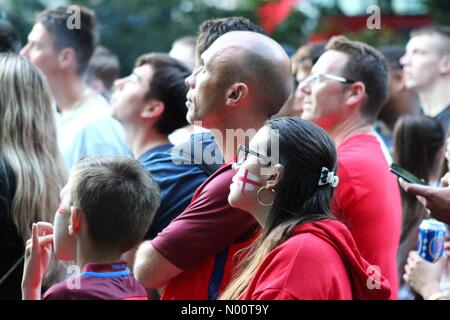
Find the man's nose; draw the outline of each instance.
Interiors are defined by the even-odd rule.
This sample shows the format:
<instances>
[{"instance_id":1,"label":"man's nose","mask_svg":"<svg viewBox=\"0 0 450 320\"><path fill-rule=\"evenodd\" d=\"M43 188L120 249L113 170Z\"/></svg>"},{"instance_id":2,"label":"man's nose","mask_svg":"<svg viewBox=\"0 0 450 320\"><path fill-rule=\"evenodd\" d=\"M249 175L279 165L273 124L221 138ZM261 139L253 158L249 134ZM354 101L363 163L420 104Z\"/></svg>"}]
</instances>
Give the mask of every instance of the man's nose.
<instances>
[{"instance_id":1,"label":"man's nose","mask_svg":"<svg viewBox=\"0 0 450 320\"><path fill-rule=\"evenodd\" d=\"M113 92L122 90L126 78L120 78L122 79L118 79L114 81L113 86Z\"/></svg>"},{"instance_id":2,"label":"man's nose","mask_svg":"<svg viewBox=\"0 0 450 320\"><path fill-rule=\"evenodd\" d=\"M403 66L409 63L410 59L409 55L408 54L404 54L400 59L399 61L402 66Z\"/></svg>"},{"instance_id":3,"label":"man's nose","mask_svg":"<svg viewBox=\"0 0 450 320\"><path fill-rule=\"evenodd\" d=\"M195 84L195 78L194 71L192 74L185 79L185 83L188 88L194 88Z\"/></svg>"},{"instance_id":4,"label":"man's nose","mask_svg":"<svg viewBox=\"0 0 450 320\"><path fill-rule=\"evenodd\" d=\"M28 59L29 58L28 55L29 44L26 45L21 49L19 54L24 57Z\"/></svg>"},{"instance_id":5,"label":"man's nose","mask_svg":"<svg viewBox=\"0 0 450 320\"><path fill-rule=\"evenodd\" d=\"M304 94L310 94L311 92L311 83L312 82L303 80L303 81L300 82L297 88L297 91L302 92Z\"/></svg>"}]
</instances>

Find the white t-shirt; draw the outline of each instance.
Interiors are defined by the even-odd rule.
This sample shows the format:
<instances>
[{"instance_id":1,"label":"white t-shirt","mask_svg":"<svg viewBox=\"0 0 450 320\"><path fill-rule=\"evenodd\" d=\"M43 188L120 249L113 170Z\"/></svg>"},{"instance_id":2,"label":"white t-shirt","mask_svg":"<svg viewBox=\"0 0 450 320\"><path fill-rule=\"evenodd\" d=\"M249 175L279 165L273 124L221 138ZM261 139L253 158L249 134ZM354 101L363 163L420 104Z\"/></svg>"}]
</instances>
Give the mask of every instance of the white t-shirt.
<instances>
[{"instance_id":1,"label":"white t-shirt","mask_svg":"<svg viewBox=\"0 0 450 320\"><path fill-rule=\"evenodd\" d=\"M130 156L131 154L126 144L124 130L121 124L111 116L111 109L106 99L99 93L88 98L77 108L63 114L56 113L58 141L59 148L69 170L82 157L88 155L123 155Z\"/></svg>"}]
</instances>

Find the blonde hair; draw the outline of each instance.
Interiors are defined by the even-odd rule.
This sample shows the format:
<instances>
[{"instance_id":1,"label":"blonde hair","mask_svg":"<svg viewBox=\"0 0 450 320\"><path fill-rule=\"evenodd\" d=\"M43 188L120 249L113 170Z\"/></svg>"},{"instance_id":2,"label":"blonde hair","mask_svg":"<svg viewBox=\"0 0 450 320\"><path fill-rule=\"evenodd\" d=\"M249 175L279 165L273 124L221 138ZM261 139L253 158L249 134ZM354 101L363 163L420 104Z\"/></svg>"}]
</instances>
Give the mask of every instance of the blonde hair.
<instances>
[{"instance_id":1,"label":"blonde hair","mask_svg":"<svg viewBox=\"0 0 450 320\"><path fill-rule=\"evenodd\" d=\"M59 205L59 193L66 180L67 173L64 163L58 149L56 135L56 127L52 109L49 87L42 73L30 63L21 57L13 54L0 54L0 155L15 175L16 186L10 212L14 223L21 237L25 241L31 237L31 226L34 221L51 221Z\"/></svg>"}]
</instances>

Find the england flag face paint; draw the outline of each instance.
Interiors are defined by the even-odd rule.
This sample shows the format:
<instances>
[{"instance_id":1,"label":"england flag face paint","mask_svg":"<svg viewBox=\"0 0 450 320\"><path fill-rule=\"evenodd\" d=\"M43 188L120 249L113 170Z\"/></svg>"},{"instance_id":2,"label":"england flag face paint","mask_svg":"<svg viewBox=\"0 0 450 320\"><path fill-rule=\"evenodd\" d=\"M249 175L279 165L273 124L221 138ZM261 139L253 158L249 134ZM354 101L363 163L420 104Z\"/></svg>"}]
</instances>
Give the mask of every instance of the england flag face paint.
<instances>
[{"instance_id":1,"label":"england flag face paint","mask_svg":"<svg viewBox=\"0 0 450 320\"><path fill-rule=\"evenodd\" d=\"M244 194L245 191L252 191L254 190L261 185L261 180L259 177L252 173L247 169L240 169L236 175L234 176L233 181L234 182L238 185L241 191L241 194Z\"/></svg>"},{"instance_id":2,"label":"england flag face paint","mask_svg":"<svg viewBox=\"0 0 450 320\"><path fill-rule=\"evenodd\" d=\"M58 208L56 213L62 215L65 213L65 209L64 207L63 200L61 197L60 201L60 205L59 208Z\"/></svg>"}]
</instances>

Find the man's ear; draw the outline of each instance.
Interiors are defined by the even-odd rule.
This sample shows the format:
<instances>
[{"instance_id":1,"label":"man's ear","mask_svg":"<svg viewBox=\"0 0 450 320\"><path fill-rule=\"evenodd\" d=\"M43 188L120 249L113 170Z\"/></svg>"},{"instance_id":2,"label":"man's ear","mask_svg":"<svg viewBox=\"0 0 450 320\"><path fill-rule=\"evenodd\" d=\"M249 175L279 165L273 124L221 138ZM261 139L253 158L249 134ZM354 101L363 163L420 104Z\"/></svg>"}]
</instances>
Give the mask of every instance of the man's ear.
<instances>
[{"instance_id":1,"label":"man's ear","mask_svg":"<svg viewBox=\"0 0 450 320\"><path fill-rule=\"evenodd\" d=\"M231 105L231 106L235 105L247 97L248 93L248 86L244 83L234 83L227 91L226 101L227 105Z\"/></svg>"},{"instance_id":2,"label":"man's ear","mask_svg":"<svg viewBox=\"0 0 450 320\"><path fill-rule=\"evenodd\" d=\"M154 119L160 117L163 113L165 109L164 103L160 100L150 99L150 100L146 102L140 116L145 119Z\"/></svg>"},{"instance_id":3,"label":"man's ear","mask_svg":"<svg viewBox=\"0 0 450 320\"><path fill-rule=\"evenodd\" d=\"M269 178L266 182L266 188L269 190L271 190L277 187L280 183L283 180L285 171L283 166L280 164L276 164L273 169L274 169L274 172Z\"/></svg>"},{"instance_id":4,"label":"man's ear","mask_svg":"<svg viewBox=\"0 0 450 320\"><path fill-rule=\"evenodd\" d=\"M97 93L99 93L104 92L102 91L106 89L105 88L104 84L102 80L97 79L97 80L92 81L89 86L91 88Z\"/></svg>"},{"instance_id":5,"label":"man's ear","mask_svg":"<svg viewBox=\"0 0 450 320\"><path fill-rule=\"evenodd\" d=\"M58 63L60 67L60 68L67 69L73 67L71 68L76 68L77 58L75 50L73 48L67 47L68 48L64 48L59 52L58 57Z\"/></svg>"},{"instance_id":6,"label":"man's ear","mask_svg":"<svg viewBox=\"0 0 450 320\"><path fill-rule=\"evenodd\" d=\"M364 83L358 81L350 86L347 91L347 104L350 105L362 105L362 103L361 103L365 98L366 89Z\"/></svg>"},{"instance_id":7,"label":"man's ear","mask_svg":"<svg viewBox=\"0 0 450 320\"><path fill-rule=\"evenodd\" d=\"M445 75L450 74L450 54L447 54L442 57L439 62L439 69L441 74Z\"/></svg>"},{"instance_id":8,"label":"man's ear","mask_svg":"<svg viewBox=\"0 0 450 320\"><path fill-rule=\"evenodd\" d=\"M70 214L69 235L73 236L74 235L79 234L82 227L83 227L84 221L84 213L82 209L71 205L70 210Z\"/></svg>"}]
</instances>

